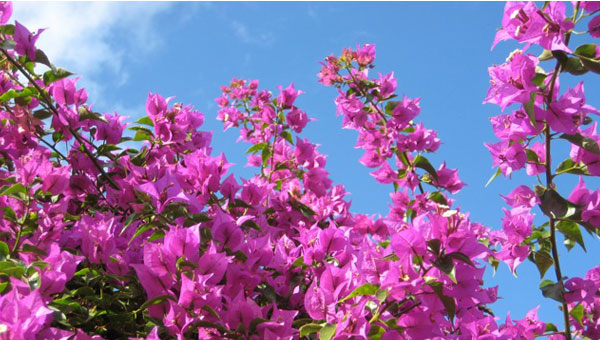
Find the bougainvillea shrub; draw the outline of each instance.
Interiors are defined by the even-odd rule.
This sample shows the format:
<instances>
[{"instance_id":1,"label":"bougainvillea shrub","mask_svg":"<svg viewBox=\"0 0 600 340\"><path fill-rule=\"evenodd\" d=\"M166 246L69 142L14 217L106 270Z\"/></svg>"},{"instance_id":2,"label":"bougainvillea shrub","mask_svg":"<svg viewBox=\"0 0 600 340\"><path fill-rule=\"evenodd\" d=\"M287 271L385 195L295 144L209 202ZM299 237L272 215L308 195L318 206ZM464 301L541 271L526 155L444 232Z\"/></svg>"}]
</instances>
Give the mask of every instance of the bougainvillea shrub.
<instances>
[{"instance_id":1,"label":"bougainvillea shrub","mask_svg":"<svg viewBox=\"0 0 600 340\"><path fill-rule=\"evenodd\" d=\"M600 71L600 49L592 43L568 47L572 33L585 31L592 39L600 36L600 2L508 3L494 45L508 39L523 43L522 49L512 52L504 64L490 67L490 86L485 102L499 105L501 114L490 121L498 140L485 142L497 171L492 179L522 170L540 179L537 186L518 185L503 197L506 203L501 228L492 229L468 218L452 197L465 186L450 161L432 165L426 155L437 151L441 139L419 121L419 99L399 95L395 75L373 70L377 50L370 44L345 49L322 60L318 81L331 90L343 128L357 130L356 147L365 151L359 160L380 184L394 186L388 215L379 218L352 211L343 185L330 179L325 155L301 133L312 118L294 103L302 91L291 85L270 91L260 87L258 80L234 80L222 88L215 117L247 143L248 164L257 170L248 180L232 174L226 156L211 147L212 132L201 130L205 116L193 107L151 92L146 99L146 116L132 123L119 115L96 113L70 72L52 64L44 52L34 46L44 30L32 31L11 18L13 4L2 2L0 12L0 339L381 339L553 339L600 339L600 267L591 268L583 278L566 278L561 272L559 253L584 244L581 230L597 235L600 225L600 191L585 183L587 177L600 175L600 151L595 119L600 111L586 103L583 81L572 88L560 88L560 76L589 76ZM559 326L539 320L534 306L522 321L495 315L489 306L498 299L497 287L484 286L483 274L503 262L512 270L528 259L536 264L542 278L552 269L540 285L542 294L558 303L565 322ZM557 188L555 177L580 176L575 188ZM552 152L556 143L570 143L569 155ZM534 226L534 214L545 215L546 223ZM557 244L557 232L564 235L566 247ZM536 46L544 51L538 56L530 53ZM587 28L579 22L589 16Z\"/></svg>"}]
</instances>

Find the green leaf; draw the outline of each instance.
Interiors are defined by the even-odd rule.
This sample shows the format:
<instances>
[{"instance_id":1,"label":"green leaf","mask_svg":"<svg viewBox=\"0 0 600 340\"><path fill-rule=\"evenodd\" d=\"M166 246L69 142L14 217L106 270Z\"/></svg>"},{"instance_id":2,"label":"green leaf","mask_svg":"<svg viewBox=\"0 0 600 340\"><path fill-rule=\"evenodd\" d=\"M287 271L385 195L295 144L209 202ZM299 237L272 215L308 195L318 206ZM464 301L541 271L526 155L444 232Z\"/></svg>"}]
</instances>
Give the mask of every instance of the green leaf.
<instances>
[{"instance_id":1,"label":"green leaf","mask_svg":"<svg viewBox=\"0 0 600 340\"><path fill-rule=\"evenodd\" d=\"M47 256L47 252L33 245L25 243L25 244L22 245L21 251L33 253L39 255L43 257Z\"/></svg>"},{"instance_id":2,"label":"green leaf","mask_svg":"<svg viewBox=\"0 0 600 340\"><path fill-rule=\"evenodd\" d=\"M378 260L389 261L396 261L401 259L394 253L390 254L389 254L383 257L378 259Z\"/></svg>"},{"instance_id":3,"label":"green leaf","mask_svg":"<svg viewBox=\"0 0 600 340\"><path fill-rule=\"evenodd\" d=\"M16 41L8 39L6 39L0 43L0 48L8 50L17 48L16 47ZM14 32L14 28L13 26L13 30Z\"/></svg>"},{"instance_id":4,"label":"green leaf","mask_svg":"<svg viewBox=\"0 0 600 340\"><path fill-rule=\"evenodd\" d=\"M592 153L600 155L600 149L598 145L595 140L591 139L592 138L585 137L579 134L569 135L571 134L562 134L559 138L565 139L578 146Z\"/></svg>"},{"instance_id":5,"label":"green leaf","mask_svg":"<svg viewBox=\"0 0 600 340\"><path fill-rule=\"evenodd\" d=\"M549 189L539 185L535 185L535 191L536 195L541 201L540 207L545 215L554 218L566 218L573 215L577 212L577 207L564 198L553 189Z\"/></svg>"},{"instance_id":6,"label":"green leaf","mask_svg":"<svg viewBox=\"0 0 600 340\"><path fill-rule=\"evenodd\" d=\"M165 234L164 231L160 230L156 230L148 239L148 241L153 241L164 238Z\"/></svg>"},{"instance_id":7,"label":"green leaf","mask_svg":"<svg viewBox=\"0 0 600 340\"><path fill-rule=\"evenodd\" d=\"M38 91L32 88L27 87L19 91L12 89L9 90L0 96L0 102L5 102L11 100L9 99L14 99L24 97L29 97L34 96L38 94Z\"/></svg>"},{"instance_id":8,"label":"green leaf","mask_svg":"<svg viewBox=\"0 0 600 340\"><path fill-rule=\"evenodd\" d=\"M577 47L574 53L576 55L585 57L590 58L595 58L596 50L596 45L594 44L584 44Z\"/></svg>"},{"instance_id":9,"label":"green leaf","mask_svg":"<svg viewBox=\"0 0 600 340\"><path fill-rule=\"evenodd\" d=\"M142 131L136 131L136 132L133 138L133 141L140 141L147 140L151 140L153 139L152 135L150 135Z\"/></svg>"},{"instance_id":10,"label":"green leaf","mask_svg":"<svg viewBox=\"0 0 600 340\"><path fill-rule=\"evenodd\" d=\"M385 301L390 294L386 289L378 289L376 293L376 296L379 302L382 303Z\"/></svg>"},{"instance_id":11,"label":"green leaf","mask_svg":"<svg viewBox=\"0 0 600 340\"><path fill-rule=\"evenodd\" d=\"M452 320L456 314L456 303L454 299L450 297L443 294L443 284L440 282L434 281L428 283L429 285L442 302L443 303L449 318Z\"/></svg>"},{"instance_id":12,"label":"green leaf","mask_svg":"<svg viewBox=\"0 0 600 340\"><path fill-rule=\"evenodd\" d=\"M153 228L155 226L152 224L143 224L145 225L140 225L133 236L129 242L130 245L135 239L145 232Z\"/></svg>"},{"instance_id":13,"label":"green leaf","mask_svg":"<svg viewBox=\"0 0 600 340\"><path fill-rule=\"evenodd\" d=\"M7 243L0 241L0 261L3 261L7 259L10 253L10 250L7 244Z\"/></svg>"},{"instance_id":14,"label":"green leaf","mask_svg":"<svg viewBox=\"0 0 600 340\"><path fill-rule=\"evenodd\" d=\"M456 269L452 260L452 258L446 255L447 256L442 256L437 259L434 263L435 267L439 269L443 272L455 283L457 283L457 281L455 275Z\"/></svg>"},{"instance_id":15,"label":"green leaf","mask_svg":"<svg viewBox=\"0 0 600 340\"><path fill-rule=\"evenodd\" d=\"M79 106L78 109L79 117L79 121L92 120L101 121L107 123L109 122L100 114L96 112L94 112L83 106Z\"/></svg>"},{"instance_id":16,"label":"green leaf","mask_svg":"<svg viewBox=\"0 0 600 340\"><path fill-rule=\"evenodd\" d=\"M550 50L546 50L544 49L542 53L538 56L538 59L541 61L549 60L554 58L551 51Z\"/></svg>"},{"instance_id":17,"label":"green leaf","mask_svg":"<svg viewBox=\"0 0 600 340\"><path fill-rule=\"evenodd\" d=\"M439 255L441 247L441 241L438 239L432 239L427 241L427 245L429 250L435 255Z\"/></svg>"},{"instance_id":18,"label":"green leaf","mask_svg":"<svg viewBox=\"0 0 600 340\"><path fill-rule=\"evenodd\" d=\"M556 169L556 171L555 169L556 174L568 173L582 175L589 175L589 171L588 171L586 166L574 162L571 158L567 158L567 159L560 163Z\"/></svg>"},{"instance_id":19,"label":"green leaf","mask_svg":"<svg viewBox=\"0 0 600 340\"><path fill-rule=\"evenodd\" d=\"M600 74L600 63L596 60L590 58L580 57L580 59L585 68L597 74Z\"/></svg>"},{"instance_id":20,"label":"green leaf","mask_svg":"<svg viewBox=\"0 0 600 340\"><path fill-rule=\"evenodd\" d=\"M292 264L292 268L298 267L302 267L304 268L308 267L304 262L304 258L303 256L299 256Z\"/></svg>"},{"instance_id":21,"label":"green leaf","mask_svg":"<svg viewBox=\"0 0 600 340\"><path fill-rule=\"evenodd\" d=\"M154 127L154 124L152 120L148 117L144 117L134 122L136 123L150 126Z\"/></svg>"},{"instance_id":22,"label":"green leaf","mask_svg":"<svg viewBox=\"0 0 600 340\"><path fill-rule=\"evenodd\" d=\"M370 283L366 283L354 289L352 292L342 299L337 302L340 303L357 296L372 295L376 294L379 288L379 286L378 285L374 285Z\"/></svg>"},{"instance_id":23,"label":"green leaf","mask_svg":"<svg viewBox=\"0 0 600 340\"><path fill-rule=\"evenodd\" d=\"M420 168L428 172L433 178L437 180L438 179L438 175L435 169L426 157L419 155L417 155L413 161L413 166Z\"/></svg>"},{"instance_id":24,"label":"green leaf","mask_svg":"<svg viewBox=\"0 0 600 340\"><path fill-rule=\"evenodd\" d=\"M476 267L475 265L469 257L463 253L459 252L453 252L446 255L456 260L462 261L463 262L475 268Z\"/></svg>"},{"instance_id":25,"label":"green leaf","mask_svg":"<svg viewBox=\"0 0 600 340\"><path fill-rule=\"evenodd\" d=\"M530 122L533 127L537 130L537 124L535 114L535 104L536 94L537 93L533 92L530 95L530 100L527 102L523 104L523 106L526 112Z\"/></svg>"},{"instance_id":26,"label":"green leaf","mask_svg":"<svg viewBox=\"0 0 600 340\"><path fill-rule=\"evenodd\" d=\"M25 194L27 194L27 189L20 183L18 182L8 188L3 190L4 191L0 192L0 196L12 195L20 193Z\"/></svg>"},{"instance_id":27,"label":"green leaf","mask_svg":"<svg viewBox=\"0 0 600 340\"><path fill-rule=\"evenodd\" d=\"M580 58L570 57L569 57L565 66L563 70L563 72L567 72L574 75L582 75L588 72L588 70L584 65Z\"/></svg>"},{"instance_id":28,"label":"green leaf","mask_svg":"<svg viewBox=\"0 0 600 340\"><path fill-rule=\"evenodd\" d=\"M558 222L556 226L559 231L564 235L566 239L572 240L578 243L583 249L583 250L587 252L581 232L579 225L576 222L563 220Z\"/></svg>"},{"instance_id":29,"label":"green leaf","mask_svg":"<svg viewBox=\"0 0 600 340\"><path fill-rule=\"evenodd\" d=\"M430 194L428 198L433 201L439 204L446 205L444 206L449 206L449 205L443 193L439 192L434 192Z\"/></svg>"},{"instance_id":30,"label":"green leaf","mask_svg":"<svg viewBox=\"0 0 600 340\"><path fill-rule=\"evenodd\" d=\"M327 324L323 326L319 332L319 339L322 340L330 340L336 333L337 325L335 324L331 324L327 323Z\"/></svg>"},{"instance_id":31,"label":"green leaf","mask_svg":"<svg viewBox=\"0 0 600 340\"><path fill-rule=\"evenodd\" d=\"M554 263L552 258L548 252L544 251L538 251L533 254L534 258L534 262L536 265L540 274L540 279L544 279L543 278L546 272L553 264Z\"/></svg>"},{"instance_id":32,"label":"green leaf","mask_svg":"<svg viewBox=\"0 0 600 340\"><path fill-rule=\"evenodd\" d=\"M51 117L53 114L51 111L43 109L41 109L33 112L34 117L38 119L43 120Z\"/></svg>"},{"instance_id":33,"label":"green leaf","mask_svg":"<svg viewBox=\"0 0 600 340\"><path fill-rule=\"evenodd\" d=\"M146 309L148 307L165 301L168 299L175 301L173 297L169 294L165 294L146 301L146 302L141 305L138 309L138 311L142 311Z\"/></svg>"},{"instance_id":34,"label":"green leaf","mask_svg":"<svg viewBox=\"0 0 600 340\"><path fill-rule=\"evenodd\" d=\"M539 287L541 290L544 297L550 298L561 303L564 301L562 292L560 284L549 280L545 280L540 283Z\"/></svg>"},{"instance_id":35,"label":"green leaf","mask_svg":"<svg viewBox=\"0 0 600 340\"><path fill-rule=\"evenodd\" d=\"M584 309L583 305L579 304L578 305L570 310L569 313L575 320L577 320L581 327L583 325L582 319L584 314Z\"/></svg>"},{"instance_id":36,"label":"green leaf","mask_svg":"<svg viewBox=\"0 0 600 340\"><path fill-rule=\"evenodd\" d=\"M262 158L262 162L263 166L266 166L271 156L271 152L270 148L266 147L264 149L263 147L261 158Z\"/></svg>"},{"instance_id":37,"label":"green leaf","mask_svg":"<svg viewBox=\"0 0 600 340\"><path fill-rule=\"evenodd\" d=\"M367 335L367 338L373 340L380 340L382 336L386 331L384 328L375 324L372 324Z\"/></svg>"},{"instance_id":38,"label":"green leaf","mask_svg":"<svg viewBox=\"0 0 600 340\"><path fill-rule=\"evenodd\" d=\"M494 180L496 178L502 173L500 168L497 168L496 171L490 178L485 185L485 187L488 187Z\"/></svg>"},{"instance_id":39,"label":"green leaf","mask_svg":"<svg viewBox=\"0 0 600 340\"><path fill-rule=\"evenodd\" d=\"M530 149L526 149L527 159L528 162L532 163L536 163L536 164L540 163L538 156L534 151Z\"/></svg>"},{"instance_id":40,"label":"green leaf","mask_svg":"<svg viewBox=\"0 0 600 340\"><path fill-rule=\"evenodd\" d=\"M52 69L54 67L49 60L49 59L45 53L40 49L37 49L35 53L35 61L36 63L40 63L49 67Z\"/></svg>"},{"instance_id":41,"label":"green leaf","mask_svg":"<svg viewBox=\"0 0 600 340\"><path fill-rule=\"evenodd\" d=\"M220 315L211 307L209 305L205 305L201 308L206 311L219 320L221 319Z\"/></svg>"},{"instance_id":42,"label":"green leaf","mask_svg":"<svg viewBox=\"0 0 600 340\"><path fill-rule=\"evenodd\" d=\"M543 73L535 73L537 74L533 77L532 82L538 87L542 87L544 84L544 82L547 77L547 75Z\"/></svg>"},{"instance_id":43,"label":"green leaf","mask_svg":"<svg viewBox=\"0 0 600 340\"><path fill-rule=\"evenodd\" d=\"M567 53L563 51L559 50L554 50L551 52L554 57L555 57L562 67L564 67L567 61L568 57Z\"/></svg>"},{"instance_id":44,"label":"green leaf","mask_svg":"<svg viewBox=\"0 0 600 340\"><path fill-rule=\"evenodd\" d=\"M322 325L315 323L309 323L304 325L299 329L300 333L300 337L302 337L312 333L316 333L320 331L323 327Z\"/></svg>"},{"instance_id":45,"label":"green leaf","mask_svg":"<svg viewBox=\"0 0 600 340\"><path fill-rule=\"evenodd\" d=\"M545 331L546 333L551 332L557 332L558 330L558 328L552 323L546 323Z\"/></svg>"},{"instance_id":46,"label":"green leaf","mask_svg":"<svg viewBox=\"0 0 600 340\"><path fill-rule=\"evenodd\" d=\"M292 145L294 145L291 132L287 130L283 130L280 134L280 136L284 138L286 141Z\"/></svg>"},{"instance_id":47,"label":"green leaf","mask_svg":"<svg viewBox=\"0 0 600 340\"><path fill-rule=\"evenodd\" d=\"M74 74L62 68L58 67L56 69L47 71L43 74L43 78L44 84L49 85L57 81L73 75Z\"/></svg>"},{"instance_id":48,"label":"green leaf","mask_svg":"<svg viewBox=\"0 0 600 340\"><path fill-rule=\"evenodd\" d=\"M246 153L250 153L255 154L260 151L264 149L268 144L263 142L262 143L258 143L254 145L247 149Z\"/></svg>"}]
</instances>

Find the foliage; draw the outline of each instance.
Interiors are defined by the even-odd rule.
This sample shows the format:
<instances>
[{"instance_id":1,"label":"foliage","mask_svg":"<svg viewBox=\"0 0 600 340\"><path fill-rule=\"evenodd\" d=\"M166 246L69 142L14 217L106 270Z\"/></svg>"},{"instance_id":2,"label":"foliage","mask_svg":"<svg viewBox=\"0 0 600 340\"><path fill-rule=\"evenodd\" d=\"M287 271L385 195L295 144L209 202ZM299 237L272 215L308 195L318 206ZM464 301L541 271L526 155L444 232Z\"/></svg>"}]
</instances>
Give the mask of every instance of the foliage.
<instances>
[{"instance_id":1,"label":"foliage","mask_svg":"<svg viewBox=\"0 0 600 340\"><path fill-rule=\"evenodd\" d=\"M546 175L535 188L520 185L504 198L507 204L501 230L494 231L469 219L450 198L465 186L455 170L426 158L441 145L436 133L416 121L420 110L419 99L397 96L394 73L369 77L376 55L374 44L361 46L324 59L318 81L337 90L337 113L343 116L342 127L358 131L357 147L366 150L361 160L378 182L395 186L388 215L381 218L351 212L343 185L333 183L326 168L326 157L300 133L312 119L294 103L301 92L291 85L275 94L259 88L258 81L233 80L216 100L219 106L217 118L228 128L239 128L240 139L248 143L248 163L258 170L251 179L236 179L224 155L212 156L211 132L201 131L204 115L188 106L152 93L147 97L145 117L127 124L122 116L97 113L87 103L87 95L66 70L56 67L35 44L43 30L33 33L19 23L9 24L12 4L0 4L0 107L0 339L532 339L544 335L551 339L600 338L600 267L592 268L584 278L565 279L561 273L556 234L563 233L567 249L585 246L581 230L597 234L600 226L600 191L587 189L583 177L567 198L554 183L556 175L600 176L600 138L591 117L600 111L586 104L583 83L559 95L559 75L566 72L576 76L600 71L600 48L588 43L571 50L567 45L579 20L600 10L598 3L576 3L572 17L565 17L566 4L552 2L540 9L533 3L508 3L495 42L512 39L545 49L539 57L517 49L504 64L490 67L491 87L484 101L518 109L491 119L499 142L487 144L498 170L492 179L525 168L528 175ZM536 264L542 280L553 267L557 279L541 281L541 294L560 303L565 319L564 330L538 319L536 307L523 320L498 322L488 305L497 300L497 287L484 287L482 278L487 266L504 262L513 270L527 258ZM551 143L571 143L571 153L555 170L551 166ZM534 227L532 210L538 206L549 222ZM599 15L589 21L589 35L599 37ZM556 63L552 72L541 68L541 60ZM126 129L133 131L133 138L123 137Z\"/></svg>"}]
</instances>

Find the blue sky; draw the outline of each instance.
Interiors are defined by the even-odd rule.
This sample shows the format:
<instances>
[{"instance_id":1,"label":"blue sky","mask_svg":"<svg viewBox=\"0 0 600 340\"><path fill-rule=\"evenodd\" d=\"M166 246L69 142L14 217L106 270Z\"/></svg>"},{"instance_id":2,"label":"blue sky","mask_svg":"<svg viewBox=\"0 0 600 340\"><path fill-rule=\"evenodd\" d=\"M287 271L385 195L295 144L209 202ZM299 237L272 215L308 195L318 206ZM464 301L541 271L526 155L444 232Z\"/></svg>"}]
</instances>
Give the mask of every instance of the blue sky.
<instances>
[{"instance_id":1,"label":"blue sky","mask_svg":"<svg viewBox=\"0 0 600 340\"><path fill-rule=\"evenodd\" d=\"M342 48L368 43L377 45L376 72L387 73L393 71L398 79L398 94L421 98L422 112L418 119L429 128L436 129L443 143L437 154L429 157L435 165L446 159L449 167L458 169L461 177L468 185L455 197L462 210L471 212L471 220L481 222L495 229L500 228L503 202L498 194L507 194L520 183L534 183L524 173L513 176L512 182L500 177L486 189L485 184L493 172L491 158L483 143L497 141L488 119L500 113L498 106L482 104L489 85L487 69L490 65L502 63L511 51L520 46L514 43L501 43L491 52L490 47L501 21L504 3L376 2L208 3L28 3L17 2L14 17L31 29L47 27L38 44L56 65L62 66L81 76L80 84L87 88L96 110L111 113L115 111L136 120L144 115L145 99L149 92L157 92L165 96L175 96L178 102L191 103L206 116L205 130L214 130L213 145L216 152L224 152L230 161L238 165L231 171L246 178L252 175L251 169L244 168L247 145L236 144L237 132L232 130L222 133L222 124L215 120L217 107L213 99L220 95L219 88L234 78L259 79L261 87L277 92L276 86L293 84L305 92L296 103L316 120L303 132L310 140L321 145L320 152L329 155L327 167L336 183L343 183L351 194L354 212L386 215L391 186L377 184L358 161L363 152L353 148L356 137L355 131L341 130L341 117L335 117L335 91L317 83L318 61L331 54L339 54ZM561 317L555 303L542 297L537 287L539 276L533 264L525 263L518 268L519 279L514 279L504 264L496 276L486 275L486 285L500 285L501 300L492 307L502 319L510 309L512 318L522 318L529 309L541 304L540 316L545 320L560 324ZM568 253L561 246L563 273L568 276L583 275L586 269L599 264L600 253L598 240L587 237L588 253L575 249ZM587 102L600 108L600 100L589 95L600 91L600 77L585 75ZM575 182L574 178L559 183L569 190ZM576 80L562 82L572 87ZM564 153L554 159L564 159L568 154ZM552 270L545 275L549 279L553 278ZM543 64L549 70L552 64ZM598 187L598 180L591 187Z\"/></svg>"}]
</instances>

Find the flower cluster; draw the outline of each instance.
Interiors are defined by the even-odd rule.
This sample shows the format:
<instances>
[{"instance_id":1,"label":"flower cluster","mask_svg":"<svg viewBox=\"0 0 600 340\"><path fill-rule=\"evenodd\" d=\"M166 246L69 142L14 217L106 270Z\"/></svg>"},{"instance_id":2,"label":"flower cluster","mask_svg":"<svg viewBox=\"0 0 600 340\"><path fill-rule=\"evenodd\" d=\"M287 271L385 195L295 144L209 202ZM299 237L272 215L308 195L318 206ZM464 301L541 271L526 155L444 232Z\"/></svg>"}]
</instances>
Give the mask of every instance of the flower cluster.
<instances>
[{"instance_id":1,"label":"flower cluster","mask_svg":"<svg viewBox=\"0 0 600 340\"><path fill-rule=\"evenodd\" d=\"M591 272L586 278L592 281L584 287L578 277L564 282L559 263L556 235L558 231L565 236L565 244L569 250L577 244L585 248L580 229L584 228L591 233L599 234L600 218L599 191L587 190L583 176L567 198L562 197L554 181L557 176L567 174L598 176L600 172L597 164L600 156L599 140L592 117L600 114L599 110L587 104L583 82L561 92L560 75L566 73L579 76L591 71L598 74L600 67L600 57L596 44L583 44L572 51L568 46L575 25L586 16L596 13L600 8L595 2L573 2L573 15L568 17L565 3L559 2L546 3L540 10L534 2L512 2L506 4L502 25L492 46L503 40L513 40L527 44L522 50L517 50L510 55L504 64L489 67L490 87L484 103L498 104L503 112L507 107L514 107L513 113L500 115L491 119L494 133L501 141L485 145L493 157L493 166L498 168L493 178L501 174L508 176L524 167L528 175L537 177L539 184L533 188L523 185L517 187L504 199L511 209L505 211L501 230L492 233L491 242L501 248L496 256L508 264L513 273L518 265L527 258L535 263L543 279L547 270L554 266L557 282L544 280L540 286L544 295L561 303L566 325L560 336L570 339L574 336L598 337L600 326L588 320L597 320L593 298L583 298L587 294L592 297L599 292L597 277ZM552 145L561 142L570 143L571 153L556 168L552 168ZM533 210L537 206L549 220L536 228ZM597 38L597 27L600 14L588 22L589 34ZM552 60L555 64L553 71L544 71L541 62ZM538 57L526 52L537 46L543 51ZM546 177L543 182L539 175Z\"/></svg>"},{"instance_id":2,"label":"flower cluster","mask_svg":"<svg viewBox=\"0 0 600 340\"><path fill-rule=\"evenodd\" d=\"M566 200L551 186L533 189L521 185L508 196L502 231L494 231L469 219L450 197L465 185L445 162L434 168L425 155L440 148L436 132L415 121L420 111L419 99L404 97L397 101L394 73L368 78L377 54L374 45L361 46L324 59L318 81L337 89L337 112L343 116L343 127L358 130L357 147L366 151L359 161L370 169L377 182L395 185L387 216L371 216L351 212L344 185L333 183L317 145L300 134L312 119L296 104L300 92L292 84L275 94L259 88L259 82L234 79L216 100L225 130L238 127L242 141L249 143L248 164L260 170L248 179L234 177L224 154L212 155L211 132L200 131L205 116L191 107L151 93L146 100L146 116L131 124L118 114L97 114L87 102L87 95L68 71L55 67L35 44L43 30L33 33L19 23L8 24L13 5L0 2L0 155L0 339L93 339L333 339L531 339L546 334L555 340L562 337L546 333L555 326L539 321L535 308L522 320L498 322L487 306L497 300L497 287L484 286L485 263L503 260L514 270L535 249L534 260L545 255L531 246L548 244L544 232L532 227L533 207L540 205L544 213L566 216L592 230L599 224L600 192L587 189L583 180ZM561 171L596 175L598 150L595 126L581 128L597 110L586 104L582 84L559 97L555 73L545 74L538 67L541 59L517 51L505 65L492 69L493 85L486 100L505 108L517 102L523 106L512 114L493 118L494 131L502 141L488 146L505 176L526 166L528 174L546 173L547 143L532 143L533 138L553 129L572 143L571 156ZM538 12L529 4L508 4L510 14L497 40L510 39L546 46L564 54L571 53L565 33L573 26L565 21L564 5L551 4ZM564 298L577 322L575 333L594 338L597 334L597 269L591 270L585 278L565 281L563 296L553 284L544 286L549 297ZM584 68L598 60L577 54ZM48 69L40 76L33 71L42 67ZM593 19L589 31L598 33ZM587 11L598 10L588 3ZM568 224L560 230L574 230Z\"/></svg>"}]
</instances>

